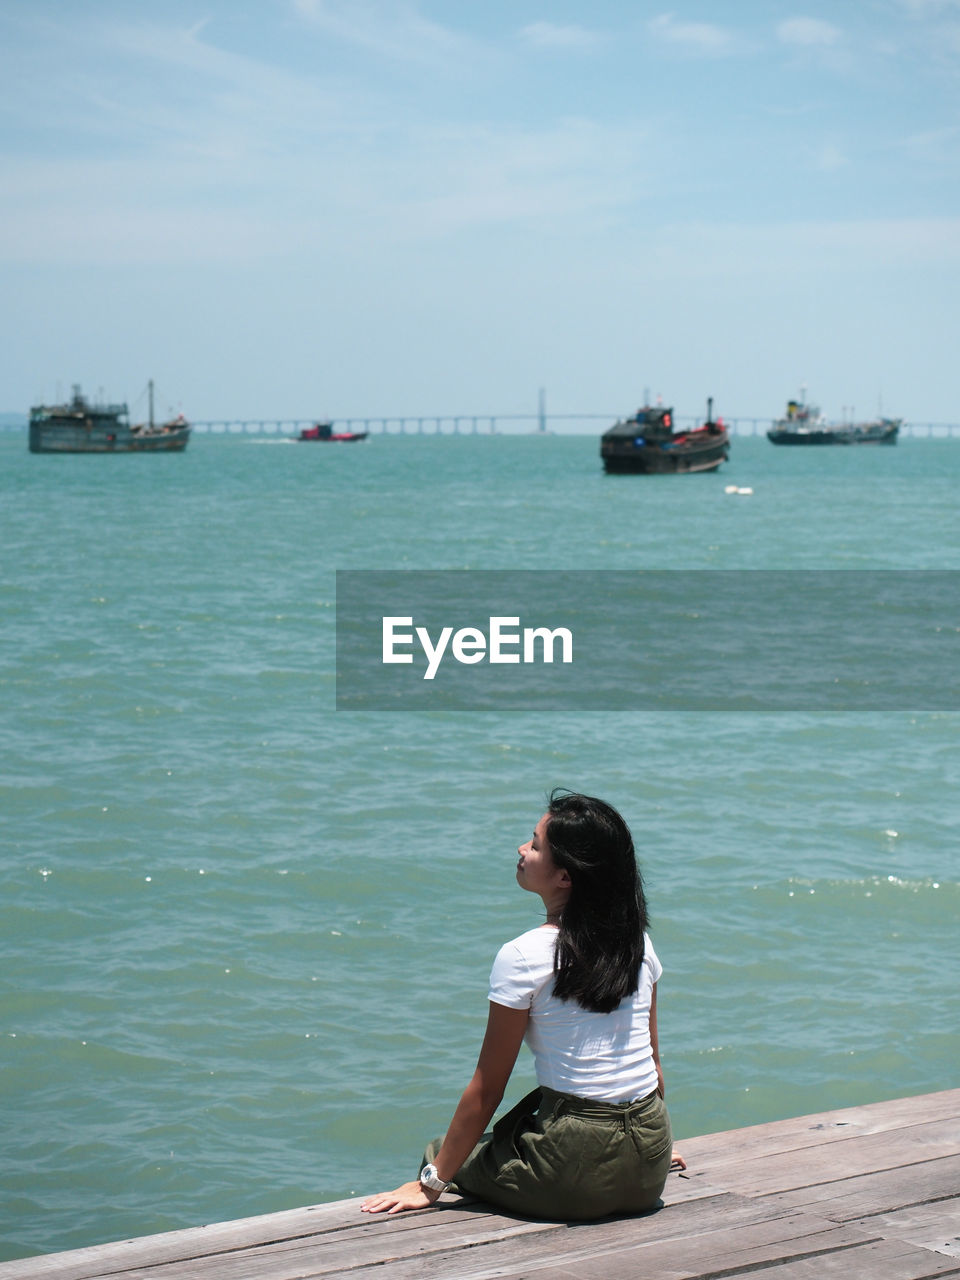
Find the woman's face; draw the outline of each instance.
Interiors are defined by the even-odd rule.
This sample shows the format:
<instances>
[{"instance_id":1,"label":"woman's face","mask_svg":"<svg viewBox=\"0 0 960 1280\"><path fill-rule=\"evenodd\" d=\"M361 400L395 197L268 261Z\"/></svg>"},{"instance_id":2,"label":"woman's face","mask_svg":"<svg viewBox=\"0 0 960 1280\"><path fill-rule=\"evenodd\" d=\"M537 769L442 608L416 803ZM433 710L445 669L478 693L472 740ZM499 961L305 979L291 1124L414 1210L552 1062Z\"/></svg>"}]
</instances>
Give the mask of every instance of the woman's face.
<instances>
[{"instance_id":1,"label":"woman's face","mask_svg":"<svg viewBox=\"0 0 960 1280\"><path fill-rule=\"evenodd\" d=\"M518 860L516 874L517 881L522 888L549 897L569 882L566 872L557 868L553 860L546 834L550 815L545 813L536 826L532 838L518 848Z\"/></svg>"}]
</instances>

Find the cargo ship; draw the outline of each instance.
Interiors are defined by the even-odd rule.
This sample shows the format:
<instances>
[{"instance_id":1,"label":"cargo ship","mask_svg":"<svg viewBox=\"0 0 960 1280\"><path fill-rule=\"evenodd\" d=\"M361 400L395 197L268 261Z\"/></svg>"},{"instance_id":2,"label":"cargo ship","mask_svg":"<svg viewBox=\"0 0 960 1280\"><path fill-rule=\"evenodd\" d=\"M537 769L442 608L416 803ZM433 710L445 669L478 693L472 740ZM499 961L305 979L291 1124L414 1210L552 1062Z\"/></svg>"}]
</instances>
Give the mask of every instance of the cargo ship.
<instances>
[{"instance_id":1,"label":"cargo ship","mask_svg":"<svg viewBox=\"0 0 960 1280\"><path fill-rule=\"evenodd\" d=\"M788 401L785 416L775 421L767 433L768 440L777 445L805 445L896 444L902 420L882 417L859 423L830 423L817 407L806 405L802 399Z\"/></svg>"}]
</instances>

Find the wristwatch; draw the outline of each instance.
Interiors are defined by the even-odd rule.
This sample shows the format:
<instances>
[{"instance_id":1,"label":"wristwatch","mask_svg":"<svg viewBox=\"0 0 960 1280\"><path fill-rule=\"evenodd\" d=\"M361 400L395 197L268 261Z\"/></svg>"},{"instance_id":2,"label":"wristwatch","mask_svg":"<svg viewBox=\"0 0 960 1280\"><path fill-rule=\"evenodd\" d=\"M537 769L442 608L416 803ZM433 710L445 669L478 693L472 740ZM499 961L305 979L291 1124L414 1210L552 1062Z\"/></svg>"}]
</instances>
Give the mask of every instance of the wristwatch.
<instances>
[{"instance_id":1,"label":"wristwatch","mask_svg":"<svg viewBox=\"0 0 960 1280\"><path fill-rule=\"evenodd\" d=\"M419 1180L422 1186L435 1191L442 1192L446 1190L449 1185L449 1183L439 1178L435 1164L429 1163L420 1171Z\"/></svg>"}]
</instances>

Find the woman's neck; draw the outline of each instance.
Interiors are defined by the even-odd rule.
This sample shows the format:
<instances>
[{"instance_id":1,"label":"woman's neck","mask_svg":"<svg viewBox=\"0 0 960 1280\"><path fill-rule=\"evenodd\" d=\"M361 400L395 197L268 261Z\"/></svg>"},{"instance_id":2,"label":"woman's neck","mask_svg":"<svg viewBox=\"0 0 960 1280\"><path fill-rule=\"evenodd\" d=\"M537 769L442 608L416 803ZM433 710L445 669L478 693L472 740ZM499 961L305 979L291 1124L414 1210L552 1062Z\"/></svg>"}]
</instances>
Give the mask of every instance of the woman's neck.
<instances>
[{"instance_id":1,"label":"woman's neck","mask_svg":"<svg viewBox=\"0 0 960 1280\"><path fill-rule=\"evenodd\" d=\"M546 917L545 924L557 926L560 924L564 908L570 895L568 888L563 888L558 892L541 896Z\"/></svg>"}]
</instances>

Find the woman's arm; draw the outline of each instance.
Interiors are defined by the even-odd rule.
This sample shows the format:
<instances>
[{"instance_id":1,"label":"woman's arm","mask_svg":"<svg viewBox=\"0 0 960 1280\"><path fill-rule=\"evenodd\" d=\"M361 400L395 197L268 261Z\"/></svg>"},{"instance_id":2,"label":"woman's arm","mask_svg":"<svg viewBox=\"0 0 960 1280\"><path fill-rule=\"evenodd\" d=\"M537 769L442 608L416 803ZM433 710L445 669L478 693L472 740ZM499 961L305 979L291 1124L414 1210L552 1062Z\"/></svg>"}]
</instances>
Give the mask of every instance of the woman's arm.
<instances>
[{"instance_id":1,"label":"woman's arm","mask_svg":"<svg viewBox=\"0 0 960 1280\"><path fill-rule=\"evenodd\" d=\"M652 994L649 1019L650 1027L650 1038L654 1062L656 1067L658 1084L657 1091L660 1097L664 1098L664 1082L662 1069L660 1061L656 1010L657 996L657 985L654 984ZM687 1168L685 1158L673 1149L670 1170L683 1170Z\"/></svg>"},{"instance_id":2,"label":"woman's arm","mask_svg":"<svg viewBox=\"0 0 960 1280\"><path fill-rule=\"evenodd\" d=\"M529 1010L508 1008L491 1002L485 1036L474 1075L461 1097L435 1161L438 1176L445 1181L451 1181L484 1132L502 1098L520 1049L529 1018ZM419 1181L405 1183L393 1191L373 1196L362 1202L361 1210L373 1213L386 1211L395 1213L408 1209L427 1207L435 1202L440 1193L424 1188Z\"/></svg>"},{"instance_id":3,"label":"woman's arm","mask_svg":"<svg viewBox=\"0 0 960 1280\"><path fill-rule=\"evenodd\" d=\"M660 1097L664 1098L664 1080L660 1060L657 1021L657 983L653 984L649 1018L649 1030L652 1053L657 1075L657 1091Z\"/></svg>"}]
</instances>

